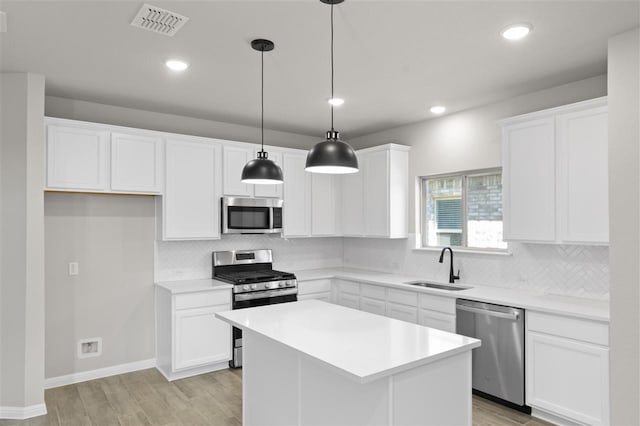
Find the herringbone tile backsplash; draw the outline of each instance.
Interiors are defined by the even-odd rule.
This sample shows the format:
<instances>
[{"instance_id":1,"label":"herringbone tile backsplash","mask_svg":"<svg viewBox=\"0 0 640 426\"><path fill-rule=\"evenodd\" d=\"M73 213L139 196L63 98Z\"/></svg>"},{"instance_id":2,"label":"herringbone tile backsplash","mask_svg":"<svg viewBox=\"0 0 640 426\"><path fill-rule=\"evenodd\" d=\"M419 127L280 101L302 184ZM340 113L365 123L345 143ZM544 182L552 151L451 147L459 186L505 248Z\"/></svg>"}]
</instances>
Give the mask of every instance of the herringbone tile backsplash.
<instances>
[{"instance_id":1,"label":"herringbone tile backsplash","mask_svg":"<svg viewBox=\"0 0 640 426\"><path fill-rule=\"evenodd\" d=\"M513 255L466 254L454 251L454 269L460 268L461 281L472 284L525 289L535 292L601 299L609 299L609 247L593 246L509 243L509 249ZM448 281L448 254L443 264L438 263L439 251L413 250L414 235L406 240L385 240L381 239L369 240L350 238L344 239L344 266L348 267L374 269L392 272L398 272L434 280Z\"/></svg>"},{"instance_id":2,"label":"herringbone tile backsplash","mask_svg":"<svg viewBox=\"0 0 640 426\"><path fill-rule=\"evenodd\" d=\"M434 280L446 281L448 277L448 255L445 264L438 264L438 251L413 250L414 236L403 240L351 238L313 238L285 239L277 235L228 235L219 240L206 241L156 242L156 280L160 281L205 278L211 277L211 251L268 248L273 250L274 268L288 271L332 267L349 267L401 273ZM461 268L461 281L472 284L527 289L534 292L602 299L609 299L609 263L607 247L510 243L511 256L455 253L455 269Z\"/></svg>"}]
</instances>

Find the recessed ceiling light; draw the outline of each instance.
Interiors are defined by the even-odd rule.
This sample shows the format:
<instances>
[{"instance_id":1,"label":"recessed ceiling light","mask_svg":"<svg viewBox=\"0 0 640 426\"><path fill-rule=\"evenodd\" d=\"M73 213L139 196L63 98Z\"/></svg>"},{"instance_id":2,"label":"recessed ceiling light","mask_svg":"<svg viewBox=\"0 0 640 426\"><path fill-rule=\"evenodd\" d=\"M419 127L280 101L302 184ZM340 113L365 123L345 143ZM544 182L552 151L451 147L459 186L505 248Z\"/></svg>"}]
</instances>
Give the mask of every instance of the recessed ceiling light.
<instances>
[{"instance_id":1,"label":"recessed ceiling light","mask_svg":"<svg viewBox=\"0 0 640 426\"><path fill-rule=\"evenodd\" d=\"M527 36L530 32L532 27L528 24L515 24L517 25L512 25L506 28L501 31L501 35L508 40L518 40L523 38Z\"/></svg>"},{"instance_id":2,"label":"recessed ceiling light","mask_svg":"<svg viewBox=\"0 0 640 426\"><path fill-rule=\"evenodd\" d=\"M182 71L186 70L189 66L187 63L179 60L169 60L165 62L165 65L170 69L174 71Z\"/></svg>"},{"instance_id":3,"label":"recessed ceiling light","mask_svg":"<svg viewBox=\"0 0 640 426\"><path fill-rule=\"evenodd\" d=\"M344 103L344 99L333 97L335 98L332 98L328 99L328 103L334 106L339 106L343 104Z\"/></svg>"},{"instance_id":4,"label":"recessed ceiling light","mask_svg":"<svg viewBox=\"0 0 640 426\"><path fill-rule=\"evenodd\" d=\"M430 111L435 114L441 114L445 112L446 111L446 107L442 106L434 106L430 108Z\"/></svg>"}]
</instances>

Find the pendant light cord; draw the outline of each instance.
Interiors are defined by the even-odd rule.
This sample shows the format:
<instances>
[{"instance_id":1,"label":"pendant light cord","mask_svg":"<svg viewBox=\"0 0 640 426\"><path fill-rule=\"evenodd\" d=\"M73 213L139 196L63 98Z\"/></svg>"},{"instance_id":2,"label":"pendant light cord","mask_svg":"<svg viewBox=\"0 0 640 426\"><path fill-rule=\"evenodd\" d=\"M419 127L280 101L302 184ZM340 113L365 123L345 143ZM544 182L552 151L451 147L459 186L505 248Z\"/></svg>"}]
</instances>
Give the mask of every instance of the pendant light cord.
<instances>
[{"instance_id":1,"label":"pendant light cord","mask_svg":"<svg viewBox=\"0 0 640 426\"><path fill-rule=\"evenodd\" d=\"M261 152L264 152L264 46L261 50Z\"/></svg>"},{"instance_id":2,"label":"pendant light cord","mask_svg":"<svg viewBox=\"0 0 640 426\"><path fill-rule=\"evenodd\" d=\"M334 107L333 103L334 95L334 14L333 9L335 5L331 4L331 101L332 99L331 108L331 131L334 132Z\"/></svg>"}]
</instances>

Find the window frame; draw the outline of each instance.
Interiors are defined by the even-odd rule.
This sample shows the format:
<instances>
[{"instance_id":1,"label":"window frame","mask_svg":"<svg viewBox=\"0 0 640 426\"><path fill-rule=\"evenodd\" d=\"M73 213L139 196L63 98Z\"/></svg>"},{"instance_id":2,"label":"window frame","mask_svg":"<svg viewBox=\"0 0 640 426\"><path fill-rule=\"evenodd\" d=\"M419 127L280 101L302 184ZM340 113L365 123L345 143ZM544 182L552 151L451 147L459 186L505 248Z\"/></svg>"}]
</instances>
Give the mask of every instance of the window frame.
<instances>
[{"instance_id":1,"label":"window frame","mask_svg":"<svg viewBox=\"0 0 640 426\"><path fill-rule=\"evenodd\" d=\"M418 240L420 245L418 249L441 249L447 246L433 245L428 245L427 213L426 209L427 203L427 188L426 181L435 179L461 178L461 197L462 219L462 246L451 246L456 250L476 252L503 253L509 253L508 241L502 241L508 246L504 248L494 248L472 247L468 247L468 211L467 206L468 178L496 174L503 175L503 167L496 167L494 168L476 169L450 173L420 176L419 181L420 205L418 211L420 215L419 222L421 236ZM504 228L504 215L503 217L503 230Z\"/></svg>"}]
</instances>

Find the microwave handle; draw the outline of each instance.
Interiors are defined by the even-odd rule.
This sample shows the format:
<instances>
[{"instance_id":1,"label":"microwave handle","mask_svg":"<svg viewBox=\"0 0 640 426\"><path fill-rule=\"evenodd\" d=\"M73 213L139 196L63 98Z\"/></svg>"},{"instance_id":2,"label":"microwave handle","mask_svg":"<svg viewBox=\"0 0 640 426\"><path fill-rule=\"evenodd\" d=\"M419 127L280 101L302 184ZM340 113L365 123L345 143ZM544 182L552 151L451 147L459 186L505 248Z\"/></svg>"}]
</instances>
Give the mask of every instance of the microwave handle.
<instances>
[{"instance_id":1,"label":"microwave handle","mask_svg":"<svg viewBox=\"0 0 640 426\"><path fill-rule=\"evenodd\" d=\"M269 213L269 229L273 229L274 228L273 207L272 207L268 209Z\"/></svg>"}]
</instances>

